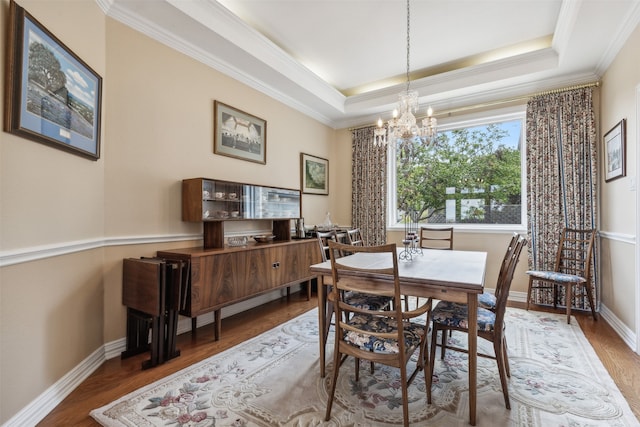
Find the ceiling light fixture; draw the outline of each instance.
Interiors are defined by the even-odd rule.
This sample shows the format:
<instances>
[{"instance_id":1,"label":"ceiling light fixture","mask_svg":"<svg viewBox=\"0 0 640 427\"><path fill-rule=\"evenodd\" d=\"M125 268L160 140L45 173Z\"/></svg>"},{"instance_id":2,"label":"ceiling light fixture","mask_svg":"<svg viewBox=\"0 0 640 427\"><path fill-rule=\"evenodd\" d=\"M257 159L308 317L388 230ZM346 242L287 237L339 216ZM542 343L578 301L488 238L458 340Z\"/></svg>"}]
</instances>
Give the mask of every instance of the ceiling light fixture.
<instances>
[{"instance_id":1,"label":"ceiling light fixture","mask_svg":"<svg viewBox=\"0 0 640 427\"><path fill-rule=\"evenodd\" d=\"M414 142L419 142L425 145L428 145L434 142L437 134L437 121L433 116L433 111L430 106L427 111L427 117L422 120L422 126L418 126L416 118L413 114L417 112L419 106L418 99L418 92L410 89L410 2L407 0L407 36L406 79L406 90L399 94L398 108L394 109L392 119L389 120L385 126L381 118L378 119L377 126L374 131L374 146L386 146L390 140L394 148L397 142L402 146L406 146Z\"/></svg>"}]
</instances>

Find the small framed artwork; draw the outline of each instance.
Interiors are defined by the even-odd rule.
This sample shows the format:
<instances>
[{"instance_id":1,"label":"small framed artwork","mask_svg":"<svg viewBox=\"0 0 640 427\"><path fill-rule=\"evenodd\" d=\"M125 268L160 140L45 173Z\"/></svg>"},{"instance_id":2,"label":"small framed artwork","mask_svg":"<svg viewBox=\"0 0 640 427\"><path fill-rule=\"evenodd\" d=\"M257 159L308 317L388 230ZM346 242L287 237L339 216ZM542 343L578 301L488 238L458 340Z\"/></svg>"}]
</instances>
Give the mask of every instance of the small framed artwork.
<instances>
[{"instance_id":1,"label":"small framed artwork","mask_svg":"<svg viewBox=\"0 0 640 427\"><path fill-rule=\"evenodd\" d=\"M604 135L603 141L604 145L603 150L604 155L605 181L607 182L626 175L626 119L623 119Z\"/></svg>"},{"instance_id":2,"label":"small framed artwork","mask_svg":"<svg viewBox=\"0 0 640 427\"><path fill-rule=\"evenodd\" d=\"M4 130L10 133L94 160L100 158L100 138L102 78L24 9L11 0L9 12L10 17L7 56L7 71Z\"/></svg>"},{"instance_id":3,"label":"small framed artwork","mask_svg":"<svg viewBox=\"0 0 640 427\"><path fill-rule=\"evenodd\" d=\"M264 120L240 110L234 108L220 102L214 100L214 153L226 156L262 164L266 164L266 142L267 122Z\"/></svg>"},{"instance_id":4,"label":"small framed artwork","mask_svg":"<svg viewBox=\"0 0 640 427\"><path fill-rule=\"evenodd\" d=\"M329 187L329 164L327 159L322 158L303 153L301 153L301 184L302 192L308 194L328 195Z\"/></svg>"}]
</instances>

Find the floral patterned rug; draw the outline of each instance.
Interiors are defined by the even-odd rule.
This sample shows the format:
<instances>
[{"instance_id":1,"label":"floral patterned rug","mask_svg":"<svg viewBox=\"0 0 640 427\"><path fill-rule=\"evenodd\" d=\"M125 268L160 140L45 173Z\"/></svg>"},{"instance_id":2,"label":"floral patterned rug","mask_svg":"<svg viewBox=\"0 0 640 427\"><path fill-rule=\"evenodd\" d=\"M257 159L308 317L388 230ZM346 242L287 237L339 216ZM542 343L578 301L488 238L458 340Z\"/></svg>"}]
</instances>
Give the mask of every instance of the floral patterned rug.
<instances>
[{"instance_id":1,"label":"floral patterned rug","mask_svg":"<svg viewBox=\"0 0 640 427\"><path fill-rule=\"evenodd\" d=\"M129 394L112 403L91 412L91 416L105 427L175 426L179 427L230 426L379 426L402 425L401 392L398 387L399 371L376 364L373 375L363 364L358 384L354 380L354 366L351 357L342 367L330 422L323 421L333 365L328 363L326 379L319 378L317 312L313 310L255 338ZM505 409L495 360L478 358L477 426L640 426L638 421L574 320L567 326L565 316L509 308L506 315L511 374L509 385L512 410ZM419 373L410 388L411 426L468 426L467 354L448 351L444 362L438 358L435 368L432 405L426 404L424 375ZM450 339L464 346L467 335L454 333ZM491 353L491 344L479 338L479 349ZM327 361L332 360L332 342L329 342Z\"/></svg>"}]
</instances>

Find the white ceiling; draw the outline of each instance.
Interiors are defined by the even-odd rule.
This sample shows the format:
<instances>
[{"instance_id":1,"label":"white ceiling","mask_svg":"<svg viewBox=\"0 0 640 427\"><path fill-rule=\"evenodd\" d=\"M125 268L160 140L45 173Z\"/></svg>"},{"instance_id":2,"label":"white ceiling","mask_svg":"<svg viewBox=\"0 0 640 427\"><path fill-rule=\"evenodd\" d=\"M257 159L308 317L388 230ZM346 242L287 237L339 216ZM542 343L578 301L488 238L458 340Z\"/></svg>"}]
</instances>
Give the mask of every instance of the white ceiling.
<instances>
[{"instance_id":1,"label":"white ceiling","mask_svg":"<svg viewBox=\"0 0 640 427\"><path fill-rule=\"evenodd\" d=\"M385 120L396 104L398 93L406 88L407 34L406 0L96 0L106 14L334 128L341 128L371 123L381 115ZM432 105L437 116L453 109L527 95L541 91L597 81L640 21L640 0L411 0L410 53L411 88L419 92L421 105Z\"/></svg>"}]
</instances>

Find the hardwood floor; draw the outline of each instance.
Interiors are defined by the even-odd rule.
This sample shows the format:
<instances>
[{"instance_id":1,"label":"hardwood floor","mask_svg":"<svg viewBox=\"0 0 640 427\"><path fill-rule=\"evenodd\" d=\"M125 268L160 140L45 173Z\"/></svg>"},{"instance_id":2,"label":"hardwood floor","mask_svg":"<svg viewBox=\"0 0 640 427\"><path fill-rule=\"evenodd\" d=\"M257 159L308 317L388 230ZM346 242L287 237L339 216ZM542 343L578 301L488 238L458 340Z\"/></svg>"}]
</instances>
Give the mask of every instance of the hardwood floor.
<instances>
[{"instance_id":1,"label":"hardwood floor","mask_svg":"<svg viewBox=\"0 0 640 427\"><path fill-rule=\"evenodd\" d=\"M140 370L142 361L148 359L148 354L143 354L124 360L117 358L107 361L90 376L44 419L37 426L100 426L88 415L91 410L107 404L126 394L257 335L307 311L315 307L317 303L315 296L310 301L306 301L306 294L294 293L289 299L285 297L243 313L222 320L222 335L218 342L213 342L213 325L202 326L193 337L190 332L178 336L177 346L182 355L162 365L144 371ZM579 313L575 313L581 327L605 366L629 403L636 417L640 420L640 356L632 352L607 323L601 319L596 322L590 316ZM512 304L522 308L523 304Z\"/></svg>"}]
</instances>

